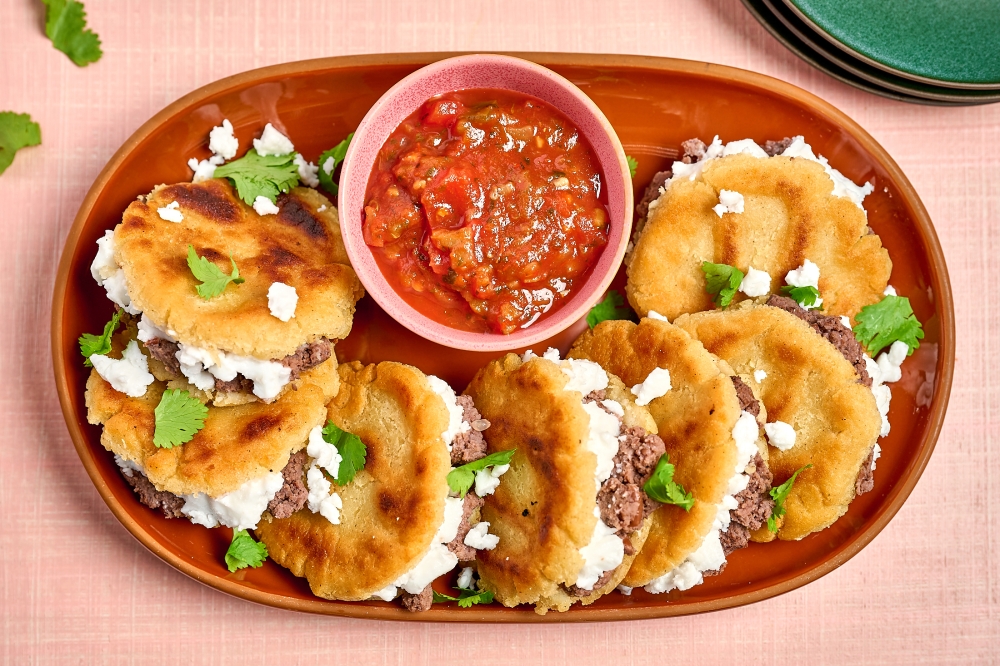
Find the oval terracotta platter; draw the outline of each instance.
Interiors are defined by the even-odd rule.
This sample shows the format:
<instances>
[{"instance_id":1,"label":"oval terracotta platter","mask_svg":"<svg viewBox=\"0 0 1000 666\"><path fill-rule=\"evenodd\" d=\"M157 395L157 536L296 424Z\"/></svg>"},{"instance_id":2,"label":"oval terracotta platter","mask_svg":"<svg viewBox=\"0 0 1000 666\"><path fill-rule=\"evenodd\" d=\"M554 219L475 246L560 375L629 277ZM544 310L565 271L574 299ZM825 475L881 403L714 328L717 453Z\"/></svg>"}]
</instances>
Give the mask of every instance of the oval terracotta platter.
<instances>
[{"instance_id":1,"label":"oval terracotta platter","mask_svg":"<svg viewBox=\"0 0 1000 666\"><path fill-rule=\"evenodd\" d=\"M259 69L212 83L174 102L137 130L104 168L84 200L67 239L55 287L52 318L52 338L55 378L69 432L86 470L115 516L142 544L166 562L206 585L248 600L287 609L342 616L435 621L546 622L638 619L704 612L751 603L795 589L837 568L868 544L902 506L928 462L945 416L954 366L954 311L944 258L928 214L905 176L884 149L850 118L808 92L768 77L712 64L646 57L533 53L515 54L548 66L583 89L610 119L628 153L638 159L637 195L657 170L667 169L681 142L695 136L709 142L716 133L725 141L750 137L759 142L802 134L831 164L856 182L871 181L876 188L866 201L870 225L881 237L894 262L891 284L910 299L927 337L903 367L903 379L892 386L891 434L883 440L873 491L857 499L835 525L800 541L753 545L730 556L725 572L690 590L654 596L637 589L630 597L614 593L589 606L538 617L530 607L509 609L496 604L463 609L443 605L416 615L384 602L332 602L313 597L305 583L269 561L262 568L229 573L222 559L230 541L229 529L209 530L181 520L168 520L138 502L99 441L100 429L86 423L84 388L87 375L75 341L82 332L98 331L112 314L112 305L88 273L98 237L117 223L128 203L157 184L190 180L189 157L207 158L207 132L224 118L231 120L243 147L269 122L284 130L310 161L351 132L382 93L416 68L454 54L402 54L321 59ZM476 370L496 355L441 348L404 330L367 298L361 300L351 336L336 346L340 360L399 360L443 377L461 392ZM580 322L556 338L533 346L539 353L551 345L564 351L587 324Z\"/></svg>"}]
</instances>

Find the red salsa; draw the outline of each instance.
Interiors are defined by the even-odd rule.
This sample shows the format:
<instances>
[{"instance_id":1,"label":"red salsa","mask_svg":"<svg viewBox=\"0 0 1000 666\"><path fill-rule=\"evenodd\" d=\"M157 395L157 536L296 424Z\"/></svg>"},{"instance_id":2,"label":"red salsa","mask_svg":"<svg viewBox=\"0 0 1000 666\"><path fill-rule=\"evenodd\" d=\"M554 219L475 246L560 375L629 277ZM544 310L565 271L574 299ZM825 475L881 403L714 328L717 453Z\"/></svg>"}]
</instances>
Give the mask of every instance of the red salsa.
<instances>
[{"instance_id":1,"label":"red salsa","mask_svg":"<svg viewBox=\"0 0 1000 666\"><path fill-rule=\"evenodd\" d=\"M435 96L399 125L382 147L368 183L363 226L364 237L393 288L414 307L443 324L466 330L508 333L531 325L566 299L596 261L608 240L608 210L598 161L589 144L565 116L545 102L523 94L489 89L472 89Z\"/></svg>"}]
</instances>

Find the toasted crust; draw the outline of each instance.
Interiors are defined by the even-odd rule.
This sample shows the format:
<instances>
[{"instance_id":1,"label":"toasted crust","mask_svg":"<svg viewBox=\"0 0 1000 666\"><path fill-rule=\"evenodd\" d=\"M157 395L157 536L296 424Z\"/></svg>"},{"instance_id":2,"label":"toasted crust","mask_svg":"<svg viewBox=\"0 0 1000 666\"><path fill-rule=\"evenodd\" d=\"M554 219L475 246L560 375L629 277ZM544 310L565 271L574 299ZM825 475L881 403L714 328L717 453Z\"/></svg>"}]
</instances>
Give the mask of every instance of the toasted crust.
<instances>
[{"instance_id":1,"label":"toasted crust","mask_svg":"<svg viewBox=\"0 0 1000 666\"><path fill-rule=\"evenodd\" d=\"M761 368L768 373L760 389L760 396L767 409L769 421L782 421L792 425L797 435L795 445L786 452L770 447L769 465L776 486L784 482L798 469L810 463L812 467L799 475L785 504L786 516L777 538L794 541L827 527L844 514L855 495L855 481L862 464L874 446L880 432L881 420L872 391L860 384L853 367L833 346L798 318L777 308L747 302L726 311L705 312L679 318L675 323L698 339L711 351L729 362L739 372L748 373Z\"/></svg>"},{"instance_id":2,"label":"toasted crust","mask_svg":"<svg viewBox=\"0 0 1000 666\"><path fill-rule=\"evenodd\" d=\"M188 183L157 187L144 201L136 200L125 211L122 222L115 230L115 260L122 266L133 303L161 328L174 331L181 342L212 350L220 350L263 359L279 359L294 353L301 344L323 337L342 340L351 330L355 303L364 294L361 284L347 260L335 208L324 196L307 188L297 188L278 198L279 214L261 216L238 198L227 180L215 179L196 184ZM227 274L231 273L230 255L246 282L228 286L222 294L207 301L196 294L197 283L187 264L187 249L191 244L199 256L210 258ZM298 301L294 317L285 323L270 314L267 293L273 282L282 282L296 288ZM184 221L177 223L161 220L156 209L178 201Z\"/></svg>"},{"instance_id":3,"label":"toasted crust","mask_svg":"<svg viewBox=\"0 0 1000 666\"><path fill-rule=\"evenodd\" d=\"M348 486L334 488L344 502L339 526L304 508L286 520L264 518L256 531L274 560L298 576L305 576L317 597L341 600L365 600L389 585L419 562L426 552L443 521L450 457L442 435L448 424L448 412L444 402L431 388L424 374L411 366L390 362L366 366L356 362L340 366L341 390L329 406L328 417L343 429L358 435L368 449L365 466Z\"/></svg>"},{"instance_id":4,"label":"toasted crust","mask_svg":"<svg viewBox=\"0 0 1000 666\"><path fill-rule=\"evenodd\" d=\"M820 267L819 287L827 313L854 317L863 306L880 301L893 265L878 236L868 230L866 214L849 200L831 195L833 183L820 164L803 158L775 157L759 159L744 154L715 159L697 180L680 179L671 183L652 210L628 260L627 292L630 303L642 317L654 310L672 320L682 314L713 309L712 296L706 293L701 262L725 263L746 271L749 266L770 273L772 290L779 290L788 271L798 268L807 258ZM719 203L719 190L739 191L745 198L745 212L719 216L711 209Z\"/></svg>"},{"instance_id":5,"label":"toasted crust","mask_svg":"<svg viewBox=\"0 0 1000 666\"><path fill-rule=\"evenodd\" d=\"M567 356L594 360L629 386L643 382L652 370L658 367L669 369L672 387L665 395L652 401L648 406L675 470L674 478L698 500L689 513L673 505L665 505L652 514L649 536L623 580L626 585L636 587L644 585L674 569L699 547L711 529L719 504L725 495L738 456L731 432L741 412L735 389L729 376L702 345L676 326L656 320L644 319L637 325L626 321L606 321L580 336Z\"/></svg>"}]
</instances>

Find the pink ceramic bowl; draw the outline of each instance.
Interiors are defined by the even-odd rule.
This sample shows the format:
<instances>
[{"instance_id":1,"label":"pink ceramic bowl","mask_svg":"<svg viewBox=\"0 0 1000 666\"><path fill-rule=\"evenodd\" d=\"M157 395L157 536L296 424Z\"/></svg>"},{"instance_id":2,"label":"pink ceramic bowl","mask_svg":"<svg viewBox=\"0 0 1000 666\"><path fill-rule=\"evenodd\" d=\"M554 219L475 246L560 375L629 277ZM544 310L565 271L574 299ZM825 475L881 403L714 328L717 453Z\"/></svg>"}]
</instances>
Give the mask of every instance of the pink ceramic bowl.
<instances>
[{"instance_id":1,"label":"pink ceramic bowl","mask_svg":"<svg viewBox=\"0 0 1000 666\"><path fill-rule=\"evenodd\" d=\"M616 133L600 109L575 85L549 69L519 58L485 54L454 57L426 66L403 79L384 94L368 112L357 129L343 164L338 203L343 239L352 264L368 293L390 316L415 333L429 340L452 348L489 352L522 348L552 337L583 317L603 296L622 261L630 235L633 201L631 180L625 154ZM604 174L610 214L609 240L585 282L576 286L572 295L555 313L527 328L508 335L462 331L434 321L410 306L386 280L364 240L362 231L363 211L367 186L378 152L398 125L430 98L439 94L469 88L505 89L532 95L550 104L568 117L591 144Z\"/></svg>"}]
</instances>

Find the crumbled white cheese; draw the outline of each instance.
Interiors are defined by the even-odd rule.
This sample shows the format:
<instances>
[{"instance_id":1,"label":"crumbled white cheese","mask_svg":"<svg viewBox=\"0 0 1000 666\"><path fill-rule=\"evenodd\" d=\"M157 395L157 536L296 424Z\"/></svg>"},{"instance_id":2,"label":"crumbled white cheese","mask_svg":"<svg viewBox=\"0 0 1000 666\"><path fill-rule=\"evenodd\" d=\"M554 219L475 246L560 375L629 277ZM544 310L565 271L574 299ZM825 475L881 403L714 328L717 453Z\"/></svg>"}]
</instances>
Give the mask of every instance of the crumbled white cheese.
<instances>
[{"instance_id":1,"label":"crumbled white cheese","mask_svg":"<svg viewBox=\"0 0 1000 666\"><path fill-rule=\"evenodd\" d=\"M470 529L463 541L464 544L477 550L491 550L495 548L499 542L499 536L488 533L490 522L481 522Z\"/></svg>"},{"instance_id":2,"label":"crumbled white cheese","mask_svg":"<svg viewBox=\"0 0 1000 666\"><path fill-rule=\"evenodd\" d=\"M880 445L876 442L873 449L873 454L871 466L871 471L874 471L876 468L876 462L881 456L881 449Z\"/></svg>"},{"instance_id":3,"label":"crumbled white cheese","mask_svg":"<svg viewBox=\"0 0 1000 666\"><path fill-rule=\"evenodd\" d=\"M340 524L340 512L343 507L343 503L339 494L331 491L332 485L318 466L315 464L307 470L306 483L308 491L307 506L314 513L318 513L324 517L332 524L336 525Z\"/></svg>"},{"instance_id":4,"label":"crumbled white cheese","mask_svg":"<svg viewBox=\"0 0 1000 666\"><path fill-rule=\"evenodd\" d=\"M595 478L598 484L602 483L610 477L614 467L613 458L618 453L621 421L613 415L609 414L594 402L588 402L581 404L590 418L590 427L586 444L587 449L595 454L597 458L597 466L595 472Z\"/></svg>"},{"instance_id":5,"label":"crumbled white cheese","mask_svg":"<svg viewBox=\"0 0 1000 666\"><path fill-rule=\"evenodd\" d=\"M669 323L669 321L666 317L655 311L651 310L646 314L648 318Z\"/></svg>"},{"instance_id":6,"label":"crumbled white cheese","mask_svg":"<svg viewBox=\"0 0 1000 666\"><path fill-rule=\"evenodd\" d=\"M613 400L604 400L600 402L607 410L615 414L619 417L624 417L624 410L621 404Z\"/></svg>"},{"instance_id":7,"label":"crumbled white cheese","mask_svg":"<svg viewBox=\"0 0 1000 666\"><path fill-rule=\"evenodd\" d=\"M307 161L300 153L296 153L293 162L297 167L300 180L309 187L319 187L318 173L319 167L312 163Z\"/></svg>"},{"instance_id":8,"label":"crumbled white cheese","mask_svg":"<svg viewBox=\"0 0 1000 666\"><path fill-rule=\"evenodd\" d=\"M115 247L113 230L106 230L103 236L97 240L98 251L92 263L90 268L92 276L98 284L103 286L104 281L117 273L120 268L114 259L114 251Z\"/></svg>"},{"instance_id":9,"label":"crumbled white cheese","mask_svg":"<svg viewBox=\"0 0 1000 666\"><path fill-rule=\"evenodd\" d=\"M459 526L461 522L463 503L462 498L446 498L444 520L427 552L413 568L398 578L394 583L394 587L401 587L406 591L412 594L417 594L436 578L453 569L458 563L457 557L445 546L456 537Z\"/></svg>"},{"instance_id":10,"label":"crumbled white cheese","mask_svg":"<svg viewBox=\"0 0 1000 666\"><path fill-rule=\"evenodd\" d=\"M276 204L266 197L262 195L258 195L255 199L252 206L257 214L263 216L268 215L277 214L281 211Z\"/></svg>"},{"instance_id":11,"label":"crumbled white cheese","mask_svg":"<svg viewBox=\"0 0 1000 666\"><path fill-rule=\"evenodd\" d=\"M788 147L782 152L782 156L789 157L800 157L820 163L833 183L832 195L839 197L847 198L864 211L862 203L865 197L875 189L872 183L866 182L863 186L859 186L829 165L828 160L822 156L817 157L802 136L796 136Z\"/></svg>"},{"instance_id":12,"label":"crumbled white cheese","mask_svg":"<svg viewBox=\"0 0 1000 666\"><path fill-rule=\"evenodd\" d=\"M317 213L321 213L327 210L328 206L324 204L317 208Z\"/></svg>"},{"instance_id":13,"label":"crumbled white cheese","mask_svg":"<svg viewBox=\"0 0 1000 666\"><path fill-rule=\"evenodd\" d=\"M290 368L278 362L237 355L218 351L214 353L195 346L178 343L179 349L175 356L179 362L181 371L196 387L202 390L211 390L214 386L214 377L225 382L232 381L239 374L254 382L253 394L262 400L269 401L276 397L290 380Z\"/></svg>"},{"instance_id":14,"label":"crumbled white cheese","mask_svg":"<svg viewBox=\"0 0 1000 666\"><path fill-rule=\"evenodd\" d=\"M880 437L886 436L890 431L890 424L888 418L888 414L891 398L891 389L883 383L882 372L879 364L866 354L864 354L866 369L872 381L872 385L871 389L875 397L878 410L882 419L882 425L880 433Z\"/></svg>"},{"instance_id":15,"label":"crumbled white cheese","mask_svg":"<svg viewBox=\"0 0 1000 666\"><path fill-rule=\"evenodd\" d=\"M730 142L723 148L722 157L739 154L744 154L763 159L770 156L756 142L749 138Z\"/></svg>"},{"instance_id":16,"label":"crumbled white cheese","mask_svg":"<svg viewBox=\"0 0 1000 666\"><path fill-rule=\"evenodd\" d=\"M334 157L330 156L324 162L322 166L323 171L327 176L331 176L336 163Z\"/></svg>"},{"instance_id":17,"label":"crumbled white cheese","mask_svg":"<svg viewBox=\"0 0 1000 666\"><path fill-rule=\"evenodd\" d=\"M893 342L888 351L880 354L877 360L878 367L881 372L881 379L882 383L890 383L898 381L901 377L901 365L906 358L909 352L909 348L907 344L898 340Z\"/></svg>"},{"instance_id":18,"label":"crumbled white cheese","mask_svg":"<svg viewBox=\"0 0 1000 666\"><path fill-rule=\"evenodd\" d=\"M272 126L271 123L267 123L263 131L260 139L253 139L253 145L258 154L262 156L268 156L273 155L277 156L290 154L294 152L294 145L287 137Z\"/></svg>"},{"instance_id":19,"label":"crumbled white cheese","mask_svg":"<svg viewBox=\"0 0 1000 666\"><path fill-rule=\"evenodd\" d=\"M569 380L565 387L566 391L578 391L584 396L594 391L607 389L608 383L607 373L597 364L588 360L574 359L559 360L559 354L557 350L551 348L545 352L544 358L557 362Z\"/></svg>"},{"instance_id":20,"label":"crumbled white cheese","mask_svg":"<svg viewBox=\"0 0 1000 666\"><path fill-rule=\"evenodd\" d=\"M768 439L769 444L782 451L787 451L795 445L796 441L796 432L790 424L780 421L764 424L764 429Z\"/></svg>"},{"instance_id":21,"label":"crumbled white cheese","mask_svg":"<svg viewBox=\"0 0 1000 666\"><path fill-rule=\"evenodd\" d=\"M313 464L324 469L336 478L339 473L339 468L343 459L335 445L325 440L323 436L323 426L315 426L309 433L308 443L306 452L309 457L313 459Z\"/></svg>"},{"instance_id":22,"label":"crumbled white cheese","mask_svg":"<svg viewBox=\"0 0 1000 666\"><path fill-rule=\"evenodd\" d=\"M820 274L819 267L809 259L805 259L804 263L799 267L788 272L785 279L786 283L794 287L813 287L818 289L818 281ZM806 309L816 309L820 307L823 301L822 297L817 297L815 302L811 305L801 305Z\"/></svg>"},{"instance_id":23,"label":"crumbled white cheese","mask_svg":"<svg viewBox=\"0 0 1000 666\"><path fill-rule=\"evenodd\" d=\"M584 560L584 564L579 573L575 585L581 589L592 590L595 584L604 572L614 569L622 563L624 556L624 543L614 530L605 524L600 518L600 511L595 507L594 511L597 521L589 543L579 551Z\"/></svg>"},{"instance_id":24,"label":"crumbled white cheese","mask_svg":"<svg viewBox=\"0 0 1000 666\"><path fill-rule=\"evenodd\" d=\"M380 599L388 602L393 600L397 593L397 589L395 585L389 585L384 588L373 593L372 597Z\"/></svg>"},{"instance_id":25,"label":"crumbled white cheese","mask_svg":"<svg viewBox=\"0 0 1000 666\"><path fill-rule=\"evenodd\" d=\"M214 176L216 168L224 162L223 158L214 154L211 158L200 161L195 158L188 159L188 165L194 173L192 177L192 182L197 183L212 179Z\"/></svg>"},{"instance_id":26,"label":"crumbled white cheese","mask_svg":"<svg viewBox=\"0 0 1000 666\"><path fill-rule=\"evenodd\" d=\"M456 583L457 587L466 589L470 589L473 582L474 570L471 566L463 568L458 577Z\"/></svg>"},{"instance_id":27,"label":"crumbled white cheese","mask_svg":"<svg viewBox=\"0 0 1000 666\"><path fill-rule=\"evenodd\" d=\"M470 432L471 426L464 418L464 410L457 402L457 396L452 387L445 381L433 375L428 375L427 379L433 391L443 400L449 416L448 425L441 435L450 453L455 437L459 434Z\"/></svg>"},{"instance_id":28,"label":"crumbled white cheese","mask_svg":"<svg viewBox=\"0 0 1000 666\"><path fill-rule=\"evenodd\" d=\"M853 330L852 327L851 322L849 317L845 315L841 315L839 318L841 323L849 330Z\"/></svg>"},{"instance_id":29,"label":"crumbled white cheese","mask_svg":"<svg viewBox=\"0 0 1000 666\"><path fill-rule=\"evenodd\" d=\"M181 510L193 523L213 528L221 524L236 530L256 528L261 516L284 482L281 472L275 472L245 483L235 490L215 499L203 493L181 496L186 501Z\"/></svg>"},{"instance_id":30,"label":"crumbled white cheese","mask_svg":"<svg viewBox=\"0 0 1000 666\"><path fill-rule=\"evenodd\" d=\"M280 282L275 282L270 285L267 296L268 298L268 305L271 315L284 322L288 322L295 314L298 298L296 288Z\"/></svg>"},{"instance_id":31,"label":"crumbled white cheese","mask_svg":"<svg viewBox=\"0 0 1000 666\"><path fill-rule=\"evenodd\" d=\"M627 586L623 584L617 585L617 589L622 595L630 596L634 588Z\"/></svg>"},{"instance_id":32,"label":"crumbled white cheese","mask_svg":"<svg viewBox=\"0 0 1000 666\"><path fill-rule=\"evenodd\" d=\"M753 374L754 378L757 383L761 383L767 376L766 371L762 370L755 370Z\"/></svg>"},{"instance_id":33,"label":"crumbled white cheese","mask_svg":"<svg viewBox=\"0 0 1000 666\"><path fill-rule=\"evenodd\" d=\"M179 204L177 201L173 201L164 207L157 208L157 212L160 218L166 221L177 223L183 221L183 215L179 209Z\"/></svg>"},{"instance_id":34,"label":"crumbled white cheese","mask_svg":"<svg viewBox=\"0 0 1000 666\"><path fill-rule=\"evenodd\" d=\"M892 285L887 285L887 286L884 291L884 296L896 296L898 295L896 291Z\"/></svg>"},{"instance_id":35,"label":"crumbled white cheese","mask_svg":"<svg viewBox=\"0 0 1000 666\"><path fill-rule=\"evenodd\" d=\"M509 470L509 464L491 466L476 472L475 481L475 492L479 497L484 497L493 493L500 483L500 478L505 472Z\"/></svg>"},{"instance_id":36,"label":"crumbled white cheese","mask_svg":"<svg viewBox=\"0 0 1000 666\"><path fill-rule=\"evenodd\" d=\"M138 315L141 311L131 304L131 299L128 290L124 270L119 268L115 274L103 281L103 286L109 299L130 314Z\"/></svg>"},{"instance_id":37,"label":"crumbled white cheese","mask_svg":"<svg viewBox=\"0 0 1000 666\"><path fill-rule=\"evenodd\" d=\"M640 406L644 406L649 404L653 400L663 396L671 389L670 373L667 369L657 367L652 370L646 378L643 383L634 385L631 389L631 393L636 396L636 404Z\"/></svg>"},{"instance_id":38,"label":"crumbled white cheese","mask_svg":"<svg viewBox=\"0 0 1000 666\"><path fill-rule=\"evenodd\" d=\"M98 374L116 390L129 396L135 398L145 395L147 388L155 379L148 369L148 360L139 348L136 340L131 340L126 347L121 359L113 359L105 355L97 354L91 355L89 359Z\"/></svg>"},{"instance_id":39,"label":"crumbled white cheese","mask_svg":"<svg viewBox=\"0 0 1000 666\"><path fill-rule=\"evenodd\" d=\"M233 159L239 150L239 142L234 135L234 129L231 123L228 119L224 119L221 126L217 126L212 129L209 134L209 149L217 156L225 160Z\"/></svg>"},{"instance_id":40,"label":"crumbled white cheese","mask_svg":"<svg viewBox=\"0 0 1000 666\"><path fill-rule=\"evenodd\" d=\"M726 213L740 214L744 212L745 208L745 201L743 195L738 192L722 189L719 193L719 204L713 207L713 211L721 218Z\"/></svg>"},{"instance_id":41,"label":"crumbled white cheese","mask_svg":"<svg viewBox=\"0 0 1000 666\"><path fill-rule=\"evenodd\" d=\"M750 297L758 297L770 293L771 277L766 271L758 270L750 266L739 287L739 291Z\"/></svg>"},{"instance_id":42,"label":"crumbled white cheese","mask_svg":"<svg viewBox=\"0 0 1000 666\"><path fill-rule=\"evenodd\" d=\"M743 411L735 424L731 434L737 447L738 461L734 471L738 473L743 471L749 462L757 452L756 442L759 432L759 427L755 417L748 412Z\"/></svg>"}]
</instances>

